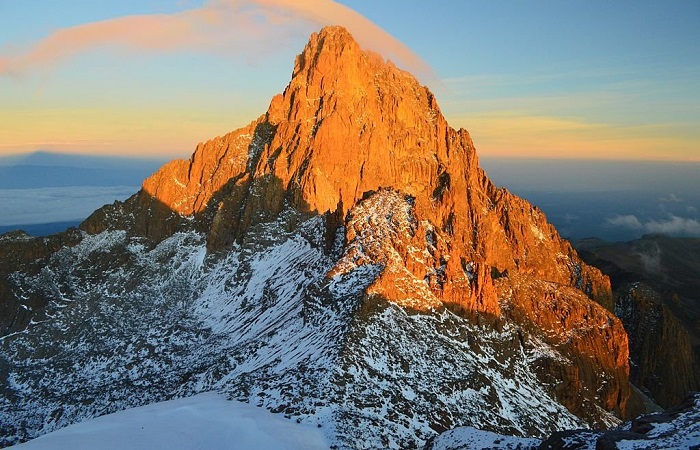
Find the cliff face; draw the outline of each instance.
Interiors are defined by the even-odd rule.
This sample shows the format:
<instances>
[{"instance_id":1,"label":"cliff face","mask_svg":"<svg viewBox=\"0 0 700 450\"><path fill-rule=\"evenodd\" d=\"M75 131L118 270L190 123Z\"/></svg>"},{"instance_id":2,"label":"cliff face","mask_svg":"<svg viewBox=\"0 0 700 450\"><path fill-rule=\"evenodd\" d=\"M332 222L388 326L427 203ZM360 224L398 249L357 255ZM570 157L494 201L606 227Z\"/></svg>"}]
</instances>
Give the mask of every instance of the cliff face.
<instances>
[{"instance_id":1,"label":"cliff face","mask_svg":"<svg viewBox=\"0 0 700 450\"><path fill-rule=\"evenodd\" d=\"M691 391L697 390L700 385L700 364L693 348L690 335L668 306L663 303L661 295L643 283L633 283L620 287L615 309L630 337L630 352L632 356L631 378L635 384L650 394L658 404L667 407L676 403Z\"/></svg>"},{"instance_id":2,"label":"cliff face","mask_svg":"<svg viewBox=\"0 0 700 450\"><path fill-rule=\"evenodd\" d=\"M204 215L210 222L210 244L215 249L227 245L226 231L238 235L251 223L280 212L285 200L301 211L320 213L339 210L343 216L366 194L387 187L414 197L417 220L429 222L434 231L447 237L435 260L445 259L445 282L463 279L465 265L470 263L485 290L481 305L467 303L465 309L499 313L490 273L512 271L561 284L572 285L611 308L609 282L596 270L582 264L569 244L562 239L537 208L493 185L479 166L474 146L467 131L450 129L430 92L407 73L382 60L378 55L363 51L343 28L328 28L313 36L302 54L297 57L292 80L283 93L273 99L267 113L246 127L198 146L190 161L173 160L145 182L140 196L143 204L164 206L180 215ZM162 222L163 216L155 212L152 222Z\"/></svg>"},{"instance_id":3,"label":"cliff face","mask_svg":"<svg viewBox=\"0 0 700 450\"><path fill-rule=\"evenodd\" d=\"M38 321L45 318L44 310L49 301L44 292L26 292L17 288L16 278L34 275L50 277L51 273L43 274L43 260L62 248L75 246L82 239L77 229L70 229L64 232L48 237L32 237L23 232L11 232L0 236L0 337L25 329L32 320Z\"/></svg>"},{"instance_id":4,"label":"cliff face","mask_svg":"<svg viewBox=\"0 0 700 450\"><path fill-rule=\"evenodd\" d=\"M700 238L673 238L661 235L647 235L635 241L614 243L609 243L592 239L580 241L578 245L585 260L599 267L610 276L614 290L615 304L615 313L621 320L629 336L631 369L630 374L631 381L663 407L668 407L680 401L688 392L700 389L700 293L698 289L700 276Z\"/></svg>"},{"instance_id":5,"label":"cliff face","mask_svg":"<svg viewBox=\"0 0 700 450\"><path fill-rule=\"evenodd\" d=\"M191 224L208 234L208 247L211 252L225 251L253 225L274 219L287 205L309 216L320 213L335 218L335 226L344 228L346 251L363 236L365 222L354 220L363 201L386 189L401 194L407 201L404 230L376 241L374 249L352 264L378 264L384 268L367 292L424 312L441 304L462 316L495 325L507 319L545 338L566 357L543 365L541 371L565 382L555 389L559 399L577 415L591 415L590 404L599 404L605 409L625 416L628 388L627 337L619 321L601 305L613 309L609 280L596 269L586 265L537 208L493 184L478 164L476 152L468 131L449 127L431 92L407 73L373 53L363 51L344 28L329 27L314 35L296 60L291 81L282 94L274 97L266 113L246 127L199 145L189 161L174 160L144 182L142 190L124 205L113 205L95 213L81 226L92 233L115 227L113 216L125 217L133 232L158 241ZM328 275L343 273L343 264L338 263Z\"/></svg>"}]
</instances>

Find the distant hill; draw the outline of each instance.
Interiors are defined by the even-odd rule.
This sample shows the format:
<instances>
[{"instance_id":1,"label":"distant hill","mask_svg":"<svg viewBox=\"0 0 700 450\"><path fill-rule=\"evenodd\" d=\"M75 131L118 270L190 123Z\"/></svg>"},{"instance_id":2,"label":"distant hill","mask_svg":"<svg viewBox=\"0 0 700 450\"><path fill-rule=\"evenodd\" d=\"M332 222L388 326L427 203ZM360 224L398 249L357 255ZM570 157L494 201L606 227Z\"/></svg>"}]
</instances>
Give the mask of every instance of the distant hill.
<instances>
[{"instance_id":1,"label":"distant hill","mask_svg":"<svg viewBox=\"0 0 700 450\"><path fill-rule=\"evenodd\" d=\"M47 187L88 186L119 186L140 185L142 181L158 169L165 161L158 159L146 159L67 154L40 151L29 154L0 157L0 189L27 189Z\"/></svg>"},{"instance_id":2,"label":"distant hill","mask_svg":"<svg viewBox=\"0 0 700 450\"><path fill-rule=\"evenodd\" d=\"M149 158L127 157L104 155L94 155L63 153L41 150L23 154L4 156L0 156L0 167L5 166L56 166L82 168L132 168L136 166L140 166L149 165L157 168L170 158Z\"/></svg>"}]
</instances>

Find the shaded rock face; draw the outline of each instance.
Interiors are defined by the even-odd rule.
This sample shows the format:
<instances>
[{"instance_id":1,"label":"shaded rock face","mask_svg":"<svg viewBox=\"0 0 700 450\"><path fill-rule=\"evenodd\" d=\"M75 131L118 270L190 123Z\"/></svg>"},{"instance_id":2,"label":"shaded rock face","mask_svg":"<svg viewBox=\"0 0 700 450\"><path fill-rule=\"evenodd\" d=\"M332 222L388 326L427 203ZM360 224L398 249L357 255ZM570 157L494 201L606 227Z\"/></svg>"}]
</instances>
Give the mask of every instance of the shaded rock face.
<instances>
[{"instance_id":1,"label":"shaded rock face","mask_svg":"<svg viewBox=\"0 0 700 450\"><path fill-rule=\"evenodd\" d=\"M700 388L700 366L688 332L668 307L663 302L659 293L643 283L632 283L620 288L615 311L629 333L629 342L632 361L630 377L634 384L643 388L661 405L667 407L677 402L689 392Z\"/></svg>"},{"instance_id":2,"label":"shaded rock face","mask_svg":"<svg viewBox=\"0 0 700 450\"><path fill-rule=\"evenodd\" d=\"M377 264L349 265L357 254L379 247L368 232L363 238L363 247L342 248L342 232L330 250L325 250L325 229L328 219L321 216L302 221L298 212L287 208L274 222L255 225L224 257L207 253L205 235L195 232L177 233L151 248L144 239L118 230L85 236L77 246L61 248L45 264L52 277L25 275L17 280L24 291L46 289L49 319L34 323L23 332L2 339L0 350L0 447L82 420L133 406L212 390L329 430L329 440L342 449L417 448L439 431L462 425L521 435L545 435L558 429L577 428L586 424L557 402L548 385L535 375L532 366L556 349L525 335L521 346L516 327L506 322L501 328L475 324L440 307L428 312L419 312L383 299L381 293L365 294L383 269ZM376 237L391 235L405 226L401 211L411 211L402 195L382 190L352 211L358 229L360 219L373 224ZM344 273L329 277L328 272L340 270Z\"/></svg>"},{"instance_id":3,"label":"shaded rock face","mask_svg":"<svg viewBox=\"0 0 700 450\"><path fill-rule=\"evenodd\" d=\"M630 343L631 381L664 408L681 401L688 392L700 389L700 294L697 287L700 276L700 238L673 238L657 234L644 236L636 241L611 243L591 239L579 241L577 245L586 261L599 267L610 276L614 287L615 313L621 320L628 334Z\"/></svg>"},{"instance_id":4,"label":"shaded rock face","mask_svg":"<svg viewBox=\"0 0 700 450\"><path fill-rule=\"evenodd\" d=\"M81 239L81 234L75 229L70 229L65 232L46 237L32 237L23 232L11 232L0 236L0 337L5 335L25 329L32 319L36 321L45 319L44 310L48 302L48 297L45 292L24 291L18 287L17 279L14 275L18 270L26 274L41 274L45 264L43 260L62 248L76 245ZM45 277L51 278L51 274L46 272Z\"/></svg>"},{"instance_id":5,"label":"shaded rock face","mask_svg":"<svg viewBox=\"0 0 700 450\"><path fill-rule=\"evenodd\" d=\"M624 424L619 429L603 432L592 432L585 430L579 430L556 433L537 446L530 447L537 450L573 449L589 449L614 450L632 448L642 448L651 450L680 449L700 449L700 393L690 393L679 404L665 412L645 415L636 418L630 422Z\"/></svg>"},{"instance_id":6,"label":"shaded rock face","mask_svg":"<svg viewBox=\"0 0 700 450\"><path fill-rule=\"evenodd\" d=\"M679 449L697 450L700 446L700 393L691 393L679 404L662 413L642 415L613 430L604 431L580 430L559 431L543 440L506 436L466 427L451 430L429 440L424 447L425 450L584 450L611 450L634 449L656 450Z\"/></svg>"},{"instance_id":7,"label":"shaded rock face","mask_svg":"<svg viewBox=\"0 0 700 450\"><path fill-rule=\"evenodd\" d=\"M343 323L343 332L312 330L314 336L325 336L324 361L341 369L318 368L324 375L318 385L353 403L334 415L348 442L358 442L354 425L360 422L387 429L413 447L433 432L475 420L459 410L474 408L484 399L515 415L488 416L485 423L494 430L538 434L577 421L571 412L589 426L607 427L628 414L628 339L621 324L604 306L612 308L609 278L584 263L535 206L493 185L480 167L469 133L449 127L428 88L377 55L361 50L345 29L331 26L314 35L295 63L291 81L282 94L274 97L267 112L246 127L199 145L189 161L173 160L144 182L142 190L124 203L116 203L98 210L80 226L96 242L117 232L120 251L94 253L109 261L110 295L142 299L137 283L122 281L149 271L130 274L131 268L118 269L120 256L130 264L145 264L184 235L206 245L206 255L176 287L175 294L152 293L171 309L170 300L184 303L182 314L193 321L183 332L188 336L202 323L222 326L208 317L208 310L236 302L251 315L242 332L227 328L220 339L242 339L249 324L276 315L280 304L290 304L299 336L310 337L307 324ZM308 418L317 413L298 398L275 399L270 385L290 377L305 385L299 371L279 362L279 353L264 354L264 345L243 351L236 341L236 358L185 376L180 393L193 393L198 387L230 387L232 394L253 402L252 392L260 392L261 404ZM407 348L394 358L409 365L400 369L416 376L402 384L414 389L389 418L381 416L385 397L356 387L380 384L399 388L397 368L380 366L372 345L353 348L353 343L379 344L391 352L390 332L406 342L423 342L419 329L431 333L425 347ZM299 268L285 259L283 246L273 247L283 234L313 256L313 265L301 259ZM224 270L228 261L240 273L225 282L219 297L207 297L209 278ZM416 383L424 371L415 371L432 352L446 357L430 384ZM490 370L498 377L527 379L526 399L508 380L496 387L482 374ZM253 355L278 375L246 375L243 362ZM260 273L264 250L288 265L269 273ZM529 398L551 402L536 415L541 422L527 424ZM74 289L92 302L101 292L93 284ZM296 286L277 286L290 269L299 270ZM171 259L162 256L163 267L182 265L173 249ZM171 285L166 268L152 274L165 286ZM347 383L338 373L365 380L367 384ZM444 403L444 413L429 410L437 401ZM191 311L188 302L198 305L205 297L207 306ZM336 291L339 285L351 286L352 295ZM314 363L315 355L306 356L303 370ZM240 318L232 310L226 320L234 324ZM309 231L301 224L322 221ZM79 306L66 306L65 311L79 313ZM444 386L453 393L444 396L437 387ZM385 324L390 318L398 324L395 330ZM509 396L523 401L510 407ZM115 299L115 309L129 304ZM487 337L475 339L466 335L481 333ZM413 409L410 397L422 399ZM370 325L383 332L371 334ZM113 362L121 371L122 360Z\"/></svg>"}]
</instances>

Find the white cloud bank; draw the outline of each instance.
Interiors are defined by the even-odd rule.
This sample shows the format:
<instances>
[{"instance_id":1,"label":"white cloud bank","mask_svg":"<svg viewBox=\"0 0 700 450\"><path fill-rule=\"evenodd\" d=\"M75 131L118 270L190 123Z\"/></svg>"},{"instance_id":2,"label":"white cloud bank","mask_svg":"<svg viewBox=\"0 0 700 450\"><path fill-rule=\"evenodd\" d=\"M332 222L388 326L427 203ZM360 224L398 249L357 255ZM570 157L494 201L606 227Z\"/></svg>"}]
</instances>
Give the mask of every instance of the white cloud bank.
<instances>
[{"instance_id":1,"label":"white cloud bank","mask_svg":"<svg viewBox=\"0 0 700 450\"><path fill-rule=\"evenodd\" d=\"M659 233L672 236L700 236L700 221L692 218L686 218L670 214L667 220L649 220L645 222L640 221L635 215L617 215L606 220L611 225L636 230L647 233Z\"/></svg>"},{"instance_id":2,"label":"white cloud bank","mask_svg":"<svg viewBox=\"0 0 700 450\"><path fill-rule=\"evenodd\" d=\"M73 221L79 221L88 217L93 211L106 204L110 204L117 200L124 200L138 191L139 186L120 186L108 187L81 186L77 187L61 187L26 189L0 189L0 204L2 208L2 214L0 214L0 226L26 225Z\"/></svg>"}]
</instances>

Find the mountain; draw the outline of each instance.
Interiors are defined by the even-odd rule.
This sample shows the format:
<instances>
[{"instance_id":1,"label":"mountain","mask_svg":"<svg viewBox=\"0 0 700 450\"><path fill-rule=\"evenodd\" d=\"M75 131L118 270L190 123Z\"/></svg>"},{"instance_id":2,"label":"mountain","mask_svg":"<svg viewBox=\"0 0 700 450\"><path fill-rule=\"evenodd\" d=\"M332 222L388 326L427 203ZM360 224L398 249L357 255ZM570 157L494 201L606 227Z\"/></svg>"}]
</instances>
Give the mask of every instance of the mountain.
<instances>
[{"instance_id":1,"label":"mountain","mask_svg":"<svg viewBox=\"0 0 700 450\"><path fill-rule=\"evenodd\" d=\"M595 239L586 239L575 242L577 247L586 261L597 266L611 278L614 289L615 313L622 321L628 333L630 342L631 378L633 383L654 399L663 407L669 407L681 401L687 392L700 390L700 238L676 238L658 234L648 234L637 240L626 242L607 242Z\"/></svg>"},{"instance_id":2,"label":"mountain","mask_svg":"<svg viewBox=\"0 0 700 450\"><path fill-rule=\"evenodd\" d=\"M571 430L556 432L544 440L506 436L467 427L457 428L444 433L430 440L423 449L428 450L561 450L568 449L591 450L617 450L638 449L643 450L697 449L700 442L700 393L694 393L689 395L678 405L664 412L643 415L612 430L604 431L582 430Z\"/></svg>"},{"instance_id":3,"label":"mountain","mask_svg":"<svg viewBox=\"0 0 700 450\"><path fill-rule=\"evenodd\" d=\"M0 189L27 189L51 187L94 186L138 186L144 178L150 175L162 165L162 161L154 159L65 154L42 151L38 151L29 154L0 157Z\"/></svg>"},{"instance_id":4,"label":"mountain","mask_svg":"<svg viewBox=\"0 0 700 450\"><path fill-rule=\"evenodd\" d=\"M606 428L642 410L640 400L630 387L627 333L615 315L609 278L584 262L537 208L492 183L481 168L469 133L448 126L431 92L409 74L360 47L343 27L328 27L313 35L296 61L289 86L272 100L266 113L243 128L199 145L189 160L173 160L143 182L142 189L128 200L102 207L75 229L48 238L33 238L17 233L0 238L0 290L3 308L0 365L0 444L22 441L75 422L127 408L214 390L301 422L320 426L335 448L416 448L440 432L462 425L517 436L543 437L563 428Z\"/></svg>"}]
</instances>

